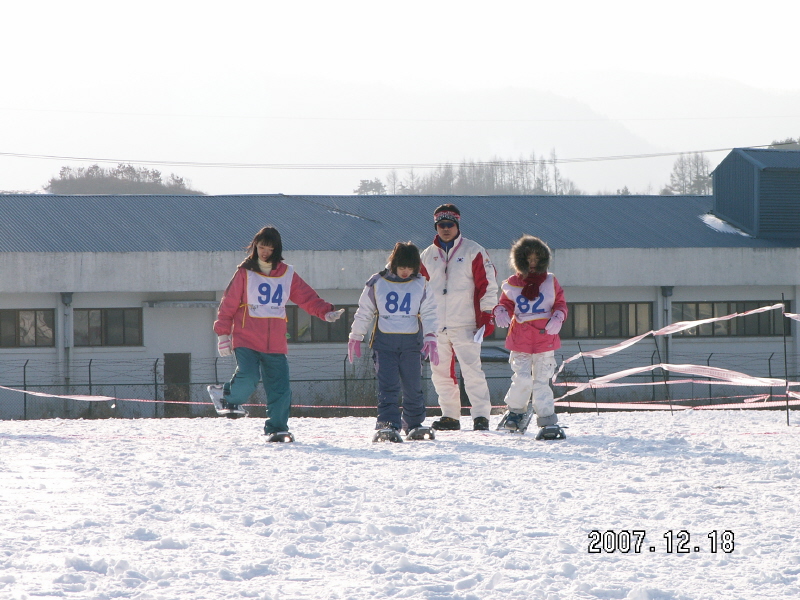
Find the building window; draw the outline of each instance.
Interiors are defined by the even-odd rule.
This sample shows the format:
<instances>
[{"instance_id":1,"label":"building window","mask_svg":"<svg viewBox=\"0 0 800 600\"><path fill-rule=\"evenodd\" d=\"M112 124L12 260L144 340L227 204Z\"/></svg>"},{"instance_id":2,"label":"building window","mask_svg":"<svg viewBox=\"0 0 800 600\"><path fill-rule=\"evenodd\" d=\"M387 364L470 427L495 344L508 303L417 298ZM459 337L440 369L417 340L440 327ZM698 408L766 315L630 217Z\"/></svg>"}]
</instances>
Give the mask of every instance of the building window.
<instances>
[{"instance_id":1,"label":"building window","mask_svg":"<svg viewBox=\"0 0 800 600\"><path fill-rule=\"evenodd\" d=\"M339 305L336 309L345 308L345 312L335 323L329 323L312 316L298 307L293 305L286 307L288 343L320 343L333 342L338 343L347 342L353 318L358 307L354 305L344 306Z\"/></svg>"},{"instance_id":2,"label":"building window","mask_svg":"<svg viewBox=\"0 0 800 600\"><path fill-rule=\"evenodd\" d=\"M788 334L790 330L787 318L782 318L781 312L776 309L733 319L705 324L673 334L677 337L757 336L783 336L785 326ZM775 305L780 301L742 301L738 302L672 302L672 322L689 321L722 317L730 314L747 312L761 307ZM789 303L785 302L787 312L791 312Z\"/></svg>"},{"instance_id":3,"label":"building window","mask_svg":"<svg viewBox=\"0 0 800 600\"><path fill-rule=\"evenodd\" d=\"M55 313L54 309L32 309L28 310L0 310L0 347L53 347L55 338L54 333Z\"/></svg>"},{"instance_id":4,"label":"building window","mask_svg":"<svg viewBox=\"0 0 800 600\"><path fill-rule=\"evenodd\" d=\"M560 332L560 337L564 339L621 338L627 338L646 333L652 329L652 303L568 303L568 316Z\"/></svg>"},{"instance_id":5,"label":"building window","mask_svg":"<svg viewBox=\"0 0 800 600\"><path fill-rule=\"evenodd\" d=\"M117 308L113 309L73 309L73 329L74 343L75 347L108 346L143 346L142 323L142 310L138 308Z\"/></svg>"}]
</instances>

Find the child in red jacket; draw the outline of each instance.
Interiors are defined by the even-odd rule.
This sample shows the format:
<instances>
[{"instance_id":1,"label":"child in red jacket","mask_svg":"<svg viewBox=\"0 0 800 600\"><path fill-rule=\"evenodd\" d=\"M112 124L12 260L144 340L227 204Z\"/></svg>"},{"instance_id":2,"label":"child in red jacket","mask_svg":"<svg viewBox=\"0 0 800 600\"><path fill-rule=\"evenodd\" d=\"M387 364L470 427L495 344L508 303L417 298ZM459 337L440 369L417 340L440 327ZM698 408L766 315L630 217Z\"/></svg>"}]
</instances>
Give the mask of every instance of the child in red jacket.
<instances>
[{"instance_id":1,"label":"child in red jacket","mask_svg":"<svg viewBox=\"0 0 800 600\"><path fill-rule=\"evenodd\" d=\"M509 410L503 428L514 431L520 427L532 395L538 427L550 428L549 432L540 431L540 436L556 432L560 438L564 433L556 424L558 419L554 411L554 396L549 384L556 367L555 352L560 346L559 332L567 314L567 306L562 289L554 275L547 270L552 256L550 248L539 238L526 234L513 244L510 255L511 263L517 273L503 282L499 303L493 310L497 327L510 327L506 340L506 347L511 351L509 361L513 371L511 385L505 397Z\"/></svg>"},{"instance_id":2,"label":"child in red jacket","mask_svg":"<svg viewBox=\"0 0 800 600\"><path fill-rule=\"evenodd\" d=\"M293 435L287 431L291 402L291 391L289 381L286 310L289 299L310 314L328 322L336 321L345 309L335 310L333 305L320 298L314 290L294 272L293 267L283 262L281 237L276 228L269 226L258 231L248 247L249 257L239 265L222 298L214 328L218 336L218 349L220 356L236 355L237 367L231 380L223 385L208 386L208 391L218 413L230 417L247 416L241 405L247 401L261 378L267 397L267 418L264 429L269 441L294 441Z\"/></svg>"}]
</instances>

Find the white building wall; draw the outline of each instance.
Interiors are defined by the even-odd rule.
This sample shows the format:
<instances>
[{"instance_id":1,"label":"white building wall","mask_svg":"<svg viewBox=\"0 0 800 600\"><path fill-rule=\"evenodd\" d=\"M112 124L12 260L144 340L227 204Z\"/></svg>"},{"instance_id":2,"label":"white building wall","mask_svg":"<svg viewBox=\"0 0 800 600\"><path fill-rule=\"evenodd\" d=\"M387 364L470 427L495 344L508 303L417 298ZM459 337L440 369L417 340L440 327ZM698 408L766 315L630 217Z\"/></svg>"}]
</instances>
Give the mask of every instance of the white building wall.
<instances>
[{"instance_id":1,"label":"white building wall","mask_svg":"<svg viewBox=\"0 0 800 600\"><path fill-rule=\"evenodd\" d=\"M58 255L56 267L52 253L0 253L0 308L51 308L56 310L56 348L0 349L0 384L20 383L22 363L29 361L31 379L44 384L63 383L68 374L73 381L81 380L88 360L153 362L169 352L189 352L199 371L195 378L208 380L215 364L225 380L234 367L232 360L218 360L212 326L216 313L214 307L243 256L240 252L196 252L179 255L172 253L79 253ZM561 283L569 302L654 302L654 328L662 327L671 316L665 313L661 286L673 286L671 301L779 300L783 293L797 313L800 294L800 249L713 248L709 249L556 249L551 267ZM286 252L286 259L323 298L335 304L356 304L366 279L385 265L389 249L373 251ZM132 348L72 348L68 311L61 302L61 292L73 292L72 308L143 307L144 346ZM347 368L345 344L291 344L290 363L293 375L301 377L336 378ZM673 354L693 353L712 355L711 365L723 355L783 353L782 338L674 339L670 342ZM507 249L489 249L501 282L511 274ZM800 355L800 341L795 322L787 351L795 356ZM581 340L582 350L610 345L621 340ZM566 340L558 358L578 352L578 342ZM167 302L212 302L211 306L165 306ZM506 373L506 364L487 364L487 374ZM639 349L642 356L654 352L654 341L648 340ZM69 356L70 368L63 366Z\"/></svg>"},{"instance_id":2,"label":"white building wall","mask_svg":"<svg viewBox=\"0 0 800 600\"><path fill-rule=\"evenodd\" d=\"M749 286L800 285L800 248L742 248L616 249L567 249L555 251L551 267L563 286L592 287L690 286ZM224 290L244 255L232 252L194 252L181 256L174 253L66 253L59 256L58 268L54 268L52 253L0 253L0 287L5 293L76 292L182 292ZM385 266L389 250L379 251L318 251L286 252L286 259L306 281L318 290L360 290L368 276ZM508 249L488 250L498 268L498 278L502 280L511 273L507 263Z\"/></svg>"},{"instance_id":3,"label":"white building wall","mask_svg":"<svg viewBox=\"0 0 800 600\"><path fill-rule=\"evenodd\" d=\"M615 248L611 249L567 249L555 251L551 270L557 275L562 285L597 286L607 287L652 285L695 286L728 286L732 284L751 286L800 285L800 248L705 248L633 249Z\"/></svg>"}]
</instances>

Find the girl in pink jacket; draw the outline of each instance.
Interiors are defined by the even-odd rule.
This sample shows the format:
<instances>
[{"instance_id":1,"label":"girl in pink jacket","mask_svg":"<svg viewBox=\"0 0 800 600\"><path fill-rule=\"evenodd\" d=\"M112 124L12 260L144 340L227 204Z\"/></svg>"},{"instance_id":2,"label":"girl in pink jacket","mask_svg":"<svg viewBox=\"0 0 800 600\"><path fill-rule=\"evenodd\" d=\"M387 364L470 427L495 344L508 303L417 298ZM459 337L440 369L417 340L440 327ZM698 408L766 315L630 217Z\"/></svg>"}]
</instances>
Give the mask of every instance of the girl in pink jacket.
<instances>
[{"instance_id":1,"label":"girl in pink jacket","mask_svg":"<svg viewBox=\"0 0 800 600\"><path fill-rule=\"evenodd\" d=\"M549 384L556 367L554 353L560 346L559 330L567 315L567 306L562 289L554 275L547 270L552 256L550 248L539 238L529 235L524 235L512 245L510 256L512 266L517 273L503 282L499 303L493 310L497 327L510 327L506 340L506 347L511 351L509 361L513 371L511 385L504 399L509 408L504 427L510 430L518 430L532 395L538 427L556 426L558 419L554 411L554 396Z\"/></svg>"},{"instance_id":2,"label":"girl in pink jacket","mask_svg":"<svg viewBox=\"0 0 800 600\"><path fill-rule=\"evenodd\" d=\"M344 309L334 310L334 306L321 298L294 270L292 266L283 262L281 237L276 228L269 226L258 231L248 247L249 256L238 267L223 296L218 311L218 317L213 326L218 338L218 349L220 356L236 355L237 367L232 379L223 385L209 385L208 390L218 414L232 417L247 416L241 405L247 401L261 378L267 397L265 432L268 441L295 441L287 429L291 403L291 390L289 382L286 306L289 299L310 314L329 322L337 321Z\"/></svg>"}]
</instances>

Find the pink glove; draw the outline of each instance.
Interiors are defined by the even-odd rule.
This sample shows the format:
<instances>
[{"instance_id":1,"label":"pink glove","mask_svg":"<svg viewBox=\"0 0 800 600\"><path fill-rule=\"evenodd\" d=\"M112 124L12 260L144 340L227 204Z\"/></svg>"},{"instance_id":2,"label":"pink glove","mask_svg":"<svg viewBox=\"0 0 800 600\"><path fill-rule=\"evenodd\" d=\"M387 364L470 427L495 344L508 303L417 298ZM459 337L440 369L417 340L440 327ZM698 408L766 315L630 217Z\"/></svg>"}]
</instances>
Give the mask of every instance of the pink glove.
<instances>
[{"instance_id":1,"label":"pink glove","mask_svg":"<svg viewBox=\"0 0 800 600\"><path fill-rule=\"evenodd\" d=\"M350 339L348 342L348 359L351 364L353 363L354 357L361 358L361 341L356 339Z\"/></svg>"},{"instance_id":2,"label":"pink glove","mask_svg":"<svg viewBox=\"0 0 800 600\"><path fill-rule=\"evenodd\" d=\"M501 305L497 305L494 309L493 313L497 327L506 328L510 326L511 322L511 318L506 308Z\"/></svg>"},{"instance_id":3,"label":"pink glove","mask_svg":"<svg viewBox=\"0 0 800 600\"><path fill-rule=\"evenodd\" d=\"M327 312L325 315L325 321L330 322L334 322L338 320L341 316L345 309L344 308L334 311Z\"/></svg>"},{"instance_id":4,"label":"pink glove","mask_svg":"<svg viewBox=\"0 0 800 600\"><path fill-rule=\"evenodd\" d=\"M231 336L229 335L218 336L218 352L221 357L226 357L232 355Z\"/></svg>"},{"instance_id":5,"label":"pink glove","mask_svg":"<svg viewBox=\"0 0 800 600\"><path fill-rule=\"evenodd\" d=\"M545 327L546 333L550 335L557 335L559 332L565 319L565 315L562 311L556 310L552 315Z\"/></svg>"},{"instance_id":6,"label":"pink glove","mask_svg":"<svg viewBox=\"0 0 800 600\"><path fill-rule=\"evenodd\" d=\"M439 365L438 346L436 340L429 340L424 342L422 349L422 353L424 357L429 358L430 362L435 366Z\"/></svg>"}]
</instances>

